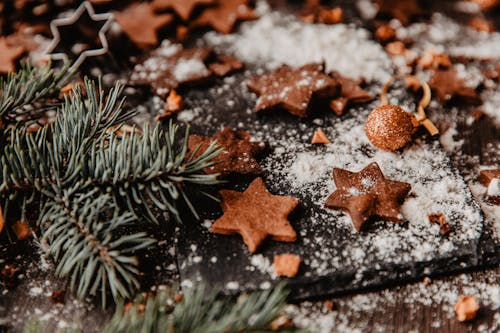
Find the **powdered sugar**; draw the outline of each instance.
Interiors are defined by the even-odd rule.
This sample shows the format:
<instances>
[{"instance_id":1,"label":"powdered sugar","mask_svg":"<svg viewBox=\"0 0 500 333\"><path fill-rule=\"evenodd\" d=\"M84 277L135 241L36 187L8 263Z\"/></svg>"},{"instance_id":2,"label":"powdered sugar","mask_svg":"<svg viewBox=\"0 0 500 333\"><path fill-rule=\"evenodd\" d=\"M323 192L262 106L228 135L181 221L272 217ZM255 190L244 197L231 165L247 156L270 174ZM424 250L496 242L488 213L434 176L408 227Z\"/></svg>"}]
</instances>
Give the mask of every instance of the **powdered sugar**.
<instances>
[{"instance_id":1,"label":"powdered sugar","mask_svg":"<svg viewBox=\"0 0 500 333\"><path fill-rule=\"evenodd\" d=\"M359 78L363 77L369 80L385 81L390 77L391 69L391 62L381 46L369 39L369 32L360 28L355 28L345 24L329 25L312 25L298 21L296 17L266 10L262 10L262 16L256 21L243 23L239 32L229 35L224 35L213 32L205 34L205 40L209 45L233 53L239 58L249 63L273 69L283 64L287 64L296 67L313 62L325 62L327 70L336 70L346 77Z\"/></svg>"}]
</instances>

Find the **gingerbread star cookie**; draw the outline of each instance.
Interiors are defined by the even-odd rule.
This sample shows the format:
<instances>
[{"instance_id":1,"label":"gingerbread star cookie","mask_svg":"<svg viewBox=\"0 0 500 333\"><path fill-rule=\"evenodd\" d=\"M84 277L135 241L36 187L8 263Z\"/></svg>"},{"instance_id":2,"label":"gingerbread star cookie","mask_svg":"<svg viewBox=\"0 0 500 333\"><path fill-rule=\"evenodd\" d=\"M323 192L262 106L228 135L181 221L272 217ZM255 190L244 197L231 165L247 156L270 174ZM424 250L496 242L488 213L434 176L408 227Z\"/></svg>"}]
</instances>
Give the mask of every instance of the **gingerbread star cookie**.
<instances>
[{"instance_id":1,"label":"gingerbread star cookie","mask_svg":"<svg viewBox=\"0 0 500 333\"><path fill-rule=\"evenodd\" d=\"M333 177L337 188L336 191L329 196L325 203L325 207L329 208L346 210L350 215L354 228L359 232L365 224L372 218L378 218L395 222L401 222L402 218L400 211L400 206L411 189L411 185L407 183L390 180L384 177L377 163L371 163L359 172L352 172L344 169L334 168L333 173Z\"/></svg>"},{"instance_id":2,"label":"gingerbread star cookie","mask_svg":"<svg viewBox=\"0 0 500 333\"><path fill-rule=\"evenodd\" d=\"M247 84L247 88L259 96L256 107L256 112L279 107L286 109L289 113L302 117L306 116L311 102L315 99L331 98L337 95L339 87L336 80L324 73L323 65L319 64L307 64L295 69L287 65L283 65L272 72L272 73L252 78Z\"/></svg>"},{"instance_id":3,"label":"gingerbread star cookie","mask_svg":"<svg viewBox=\"0 0 500 333\"><path fill-rule=\"evenodd\" d=\"M329 74L335 78L340 85L341 89L341 93L340 96L330 101L330 108L338 115L342 115L347 107L354 104L360 104L368 102L372 100L372 96L366 91L360 87L361 82L359 81L344 77L339 73L334 71Z\"/></svg>"},{"instance_id":4,"label":"gingerbread star cookie","mask_svg":"<svg viewBox=\"0 0 500 333\"><path fill-rule=\"evenodd\" d=\"M143 2L141 3L135 3L130 5L120 12L116 12L115 15L116 20L120 25L123 31L130 39L134 44L140 48L145 48L158 45L157 31L172 22L174 18L172 14L156 14L150 3Z\"/></svg>"},{"instance_id":5,"label":"gingerbread star cookie","mask_svg":"<svg viewBox=\"0 0 500 333\"><path fill-rule=\"evenodd\" d=\"M287 219L289 214L295 209L299 202L296 198L288 196L279 196L270 194L261 178L256 178L244 192L240 192L231 190L223 190L219 192L222 198L222 203L223 215L212 224L211 229L212 232L225 235L236 234L240 234L251 253L255 252L264 240L268 236L277 241L288 242L294 242L297 236L295 231Z\"/></svg>"},{"instance_id":6,"label":"gingerbread star cookie","mask_svg":"<svg viewBox=\"0 0 500 333\"><path fill-rule=\"evenodd\" d=\"M455 98L459 99L467 103L474 104L480 104L481 100L477 92L473 88L466 86L465 81L458 76L456 70L452 68L448 69L435 71L429 82L430 87L433 89L439 99L443 102L447 102Z\"/></svg>"},{"instance_id":7,"label":"gingerbread star cookie","mask_svg":"<svg viewBox=\"0 0 500 333\"><path fill-rule=\"evenodd\" d=\"M15 61L23 54L25 50L22 46L13 46L8 44L6 37L0 37L0 74L6 74L15 71Z\"/></svg>"},{"instance_id":8,"label":"gingerbread star cookie","mask_svg":"<svg viewBox=\"0 0 500 333\"><path fill-rule=\"evenodd\" d=\"M171 9L175 11L179 16L179 17L185 21L189 19L194 9L199 6L213 4L217 1L213 0L153 0L153 7L158 10L162 10Z\"/></svg>"},{"instance_id":9,"label":"gingerbread star cookie","mask_svg":"<svg viewBox=\"0 0 500 333\"><path fill-rule=\"evenodd\" d=\"M205 26L209 26L220 33L227 34L231 32L238 21L257 19L257 16L252 9L248 6L249 0L222 0L224 1L219 1L217 5L205 9L192 23L193 27Z\"/></svg>"},{"instance_id":10,"label":"gingerbread star cookie","mask_svg":"<svg viewBox=\"0 0 500 333\"><path fill-rule=\"evenodd\" d=\"M204 82L212 76L212 71L207 67L206 62L213 54L211 50L206 48L195 48L185 49L179 44L174 44L168 41L164 41L161 47L151 52L145 60L135 66L129 81L129 85L150 85L152 92L161 97L166 97L169 93L171 89L176 89L180 87L194 85Z\"/></svg>"},{"instance_id":11,"label":"gingerbread star cookie","mask_svg":"<svg viewBox=\"0 0 500 333\"><path fill-rule=\"evenodd\" d=\"M222 147L223 151L215 160L218 163L203 170L208 174L219 173L223 175L234 174L258 175L264 172L254 157L264 151L267 145L263 142L255 142L251 141L251 136L248 132L242 131L236 131L230 127L226 127L211 138L197 135L189 135L188 146L190 153L196 152L195 155L196 157L202 154L214 140Z\"/></svg>"}]
</instances>

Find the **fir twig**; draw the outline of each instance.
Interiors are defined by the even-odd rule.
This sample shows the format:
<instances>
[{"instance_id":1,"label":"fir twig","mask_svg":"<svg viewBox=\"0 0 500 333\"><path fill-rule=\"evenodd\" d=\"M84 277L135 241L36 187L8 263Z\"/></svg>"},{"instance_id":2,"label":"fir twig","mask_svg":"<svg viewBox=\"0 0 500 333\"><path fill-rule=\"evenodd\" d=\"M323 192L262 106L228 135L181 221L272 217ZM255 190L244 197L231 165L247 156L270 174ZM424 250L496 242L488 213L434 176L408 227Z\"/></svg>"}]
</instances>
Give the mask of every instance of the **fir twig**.
<instances>
[{"instance_id":1,"label":"fir twig","mask_svg":"<svg viewBox=\"0 0 500 333\"><path fill-rule=\"evenodd\" d=\"M172 299L172 292L164 289L153 295L139 295L133 303L127 305L119 304L115 313L109 324L104 328L103 333L161 332L170 333L212 333L267 332L272 331L270 325L280 314L285 306L287 293L282 285L272 290L252 293L248 295L242 295L236 300L229 297L219 297L217 292L210 292L207 287L201 286L191 289L187 289L180 303L176 304ZM289 327L287 331L298 331Z\"/></svg>"},{"instance_id":2,"label":"fir twig","mask_svg":"<svg viewBox=\"0 0 500 333\"><path fill-rule=\"evenodd\" d=\"M66 67L58 72L52 71L49 66L41 68L34 67L29 64L25 64L17 73L10 73L6 77L0 77L0 117L4 120L7 118L13 119L18 116L27 116L32 115L40 111L45 111L45 108L34 108L32 104L41 99L53 94L60 89L63 85L67 83L70 77Z\"/></svg>"},{"instance_id":3,"label":"fir twig","mask_svg":"<svg viewBox=\"0 0 500 333\"><path fill-rule=\"evenodd\" d=\"M216 175L206 175L201 171L212 164L219 151L214 144L198 158L186 161L187 133L180 145L176 126L172 125L167 132L157 128L151 131L147 129L141 134L118 136L115 130L136 113L123 109L122 88L119 84L106 94L98 84L86 79L85 84L86 97L77 89L67 98L59 110L54 123L46 126L36 133L29 133L21 126L12 129L1 152L0 159L0 202L7 212L8 207L17 206L22 209L22 216L32 215L38 221L33 231L40 233L48 253L57 261L57 275L71 278L70 287L81 297L100 293L104 306L110 293L113 298L130 298L139 285L136 252L151 246L153 242L143 233L129 234L124 231L126 226L138 227L139 215L157 221L150 205L167 212L180 219L176 204L180 200L189 201L183 190L184 183L205 184L217 184ZM10 89L4 90L4 98L8 92L14 95L5 98L9 111L18 103L29 101L42 94L30 93L21 98ZM40 74L34 70L20 75L19 82L31 82ZM46 76L56 81L55 74L48 72ZM16 80L17 76L11 76L10 80Z\"/></svg>"}]
</instances>

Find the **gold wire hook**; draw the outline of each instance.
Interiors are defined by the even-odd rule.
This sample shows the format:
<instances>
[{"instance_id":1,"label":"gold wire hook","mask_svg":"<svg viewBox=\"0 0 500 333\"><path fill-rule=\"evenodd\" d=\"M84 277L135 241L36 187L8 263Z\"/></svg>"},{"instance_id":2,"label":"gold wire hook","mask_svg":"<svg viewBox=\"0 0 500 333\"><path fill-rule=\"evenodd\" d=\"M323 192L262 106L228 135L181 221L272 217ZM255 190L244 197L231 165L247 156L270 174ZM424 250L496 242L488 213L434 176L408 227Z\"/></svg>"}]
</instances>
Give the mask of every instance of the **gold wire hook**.
<instances>
[{"instance_id":1,"label":"gold wire hook","mask_svg":"<svg viewBox=\"0 0 500 333\"><path fill-rule=\"evenodd\" d=\"M424 81L417 77L413 75L395 75L388 80L383 86L381 90L380 97L380 101L382 106L390 104L389 103L387 95L389 89L394 82L402 78L413 79L417 80L423 91L423 95L421 99L418 104L416 118L420 125L423 125L427 130L432 137L440 132L434 124L433 124L431 120L426 117L425 109L429 104L431 100L431 90L428 84Z\"/></svg>"}]
</instances>

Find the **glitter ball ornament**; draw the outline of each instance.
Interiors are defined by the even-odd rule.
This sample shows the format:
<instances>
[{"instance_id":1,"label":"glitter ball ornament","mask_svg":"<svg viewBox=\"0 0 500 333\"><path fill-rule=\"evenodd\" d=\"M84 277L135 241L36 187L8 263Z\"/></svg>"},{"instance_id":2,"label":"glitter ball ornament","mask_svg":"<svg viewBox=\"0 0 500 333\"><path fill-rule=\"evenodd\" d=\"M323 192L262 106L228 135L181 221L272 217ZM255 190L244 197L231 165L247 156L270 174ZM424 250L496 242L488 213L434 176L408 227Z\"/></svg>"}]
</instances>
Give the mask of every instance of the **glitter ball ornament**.
<instances>
[{"instance_id":1,"label":"glitter ball ornament","mask_svg":"<svg viewBox=\"0 0 500 333\"><path fill-rule=\"evenodd\" d=\"M376 108L371 112L367 119L365 126L365 131L368 138L372 144L381 149L390 151L394 151L404 146L409 142L414 131L414 125L412 115L406 112L398 106L394 105L385 105Z\"/></svg>"}]
</instances>

